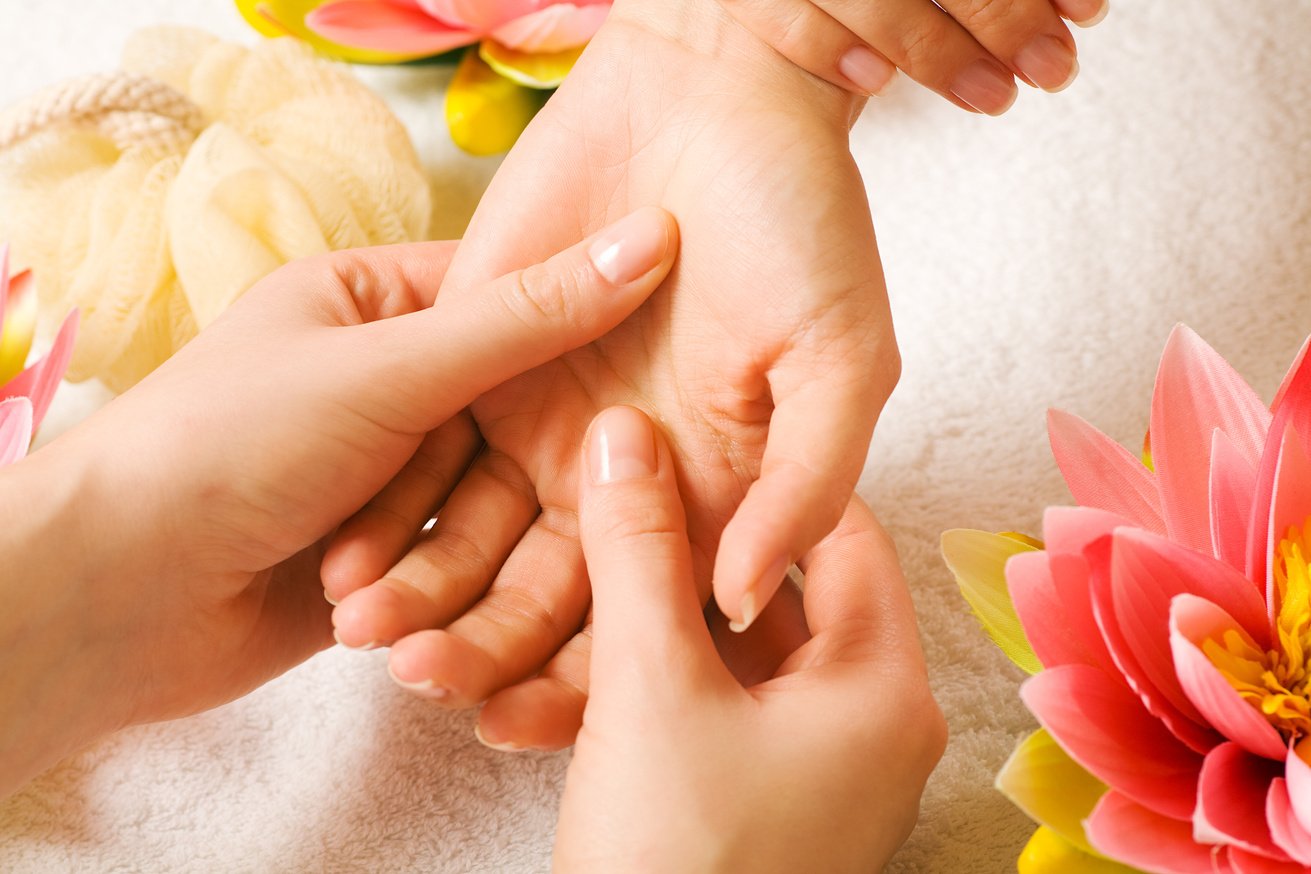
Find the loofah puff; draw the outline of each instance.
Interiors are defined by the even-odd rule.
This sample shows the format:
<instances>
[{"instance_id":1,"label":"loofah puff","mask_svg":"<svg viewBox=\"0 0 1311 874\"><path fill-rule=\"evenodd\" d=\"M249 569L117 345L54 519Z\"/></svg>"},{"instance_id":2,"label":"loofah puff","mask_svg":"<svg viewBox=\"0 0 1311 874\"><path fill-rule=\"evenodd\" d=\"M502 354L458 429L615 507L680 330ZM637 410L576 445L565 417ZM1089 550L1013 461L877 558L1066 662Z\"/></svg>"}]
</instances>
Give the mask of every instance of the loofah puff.
<instances>
[{"instance_id":1,"label":"loofah puff","mask_svg":"<svg viewBox=\"0 0 1311 874\"><path fill-rule=\"evenodd\" d=\"M42 312L56 318L75 306L83 312L79 338L68 376L73 382L98 377L114 391L125 391L165 360L262 276L289 260L337 249L426 239L431 212L428 182L405 130L385 105L339 65L316 57L309 48L291 39L268 40L249 50L192 29L162 26L138 32L125 49L122 73L80 78L37 95L0 116L0 239L11 240L18 267L33 267L41 278Z\"/></svg>"}]
</instances>

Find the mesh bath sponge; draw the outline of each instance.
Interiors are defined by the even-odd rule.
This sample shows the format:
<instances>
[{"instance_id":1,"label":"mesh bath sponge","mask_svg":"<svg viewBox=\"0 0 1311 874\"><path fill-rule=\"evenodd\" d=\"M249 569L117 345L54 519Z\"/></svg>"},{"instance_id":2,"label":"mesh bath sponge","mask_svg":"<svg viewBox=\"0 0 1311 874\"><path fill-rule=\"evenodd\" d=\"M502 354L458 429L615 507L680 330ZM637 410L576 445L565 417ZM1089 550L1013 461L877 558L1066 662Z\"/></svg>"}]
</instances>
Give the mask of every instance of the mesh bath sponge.
<instances>
[{"instance_id":1,"label":"mesh bath sponge","mask_svg":"<svg viewBox=\"0 0 1311 874\"><path fill-rule=\"evenodd\" d=\"M288 260L337 249L426 239L431 212L428 181L403 127L386 106L345 70L291 39L268 40L249 50L191 29L161 26L140 32L128 43L121 72L77 79L37 95L0 117L0 238L12 241L16 261L40 274L42 310L56 318L75 306L83 313L79 338L68 377L75 381L98 377L114 391L124 391L160 364L261 277Z\"/></svg>"}]
</instances>

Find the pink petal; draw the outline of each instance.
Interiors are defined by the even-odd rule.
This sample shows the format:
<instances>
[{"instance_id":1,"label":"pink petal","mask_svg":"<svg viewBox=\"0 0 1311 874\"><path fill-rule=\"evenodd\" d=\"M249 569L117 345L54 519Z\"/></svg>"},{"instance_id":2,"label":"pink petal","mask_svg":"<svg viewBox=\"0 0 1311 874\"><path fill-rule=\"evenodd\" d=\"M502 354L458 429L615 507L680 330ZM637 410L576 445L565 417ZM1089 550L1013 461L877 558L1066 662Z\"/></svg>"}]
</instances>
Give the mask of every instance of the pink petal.
<instances>
[{"instance_id":1,"label":"pink petal","mask_svg":"<svg viewBox=\"0 0 1311 874\"><path fill-rule=\"evenodd\" d=\"M1304 866L1292 861L1275 859L1244 851L1236 847L1228 847L1228 857L1232 868L1235 874L1306 874L1307 870Z\"/></svg>"},{"instance_id":2,"label":"pink petal","mask_svg":"<svg viewBox=\"0 0 1311 874\"><path fill-rule=\"evenodd\" d=\"M1268 525L1266 532L1266 556L1273 556L1278 545L1287 535L1290 528L1302 529L1311 515L1311 460L1291 421L1282 436L1277 465ZM1274 579L1274 563L1267 563L1265 585L1269 621L1273 627L1280 606Z\"/></svg>"},{"instance_id":3,"label":"pink petal","mask_svg":"<svg viewBox=\"0 0 1311 874\"><path fill-rule=\"evenodd\" d=\"M1194 751L1205 752L1221 740L1183 691L1174 667L1169 632L1171 598L1182 593L1194 592L1223 607L1242 624L1246 620L1257 626L1259 642L1267 640L1263 602L1247 579L1222 563L1139 529L1119 528L1112 536L1085 549L1091 568L1093 609L1102 635L1115 662L1133 690L1139 694L1148 710Z\"/></svg>"},{"instance_id":4,"label":"pink petal","mask_svg":"<svg viewBox=\"0 0 1311 874\"><path fill-rule=\"evenodd\" d=\"M1246 570L1246 558L1248 526L1256 489L1256 469L1243 456L1224 432L1217 429L1213 433L1209 490L1211 537L1215 556L1240 572Z\"/></svg>"},{"instance_id":5,"label":"pink petal","mask_svg":"<svg viewBox=\"0 0 1311 874\"><path fill-rule=\"evenodd\" d=\"M481 33L445 24L412 5L394 0L335 0L312 11L305 19L307 26L322 37L345 46L420 56L439 54L477 41Z\"/></svg>"},{"instance_id":6,"label":"pink petal","mask_svg":"<svg viewBox=\"0 0 1311 874\"><path fill-rule=\"evenodd\" d=\"M1304 831L1311 833L1311 767L1303 758L1311 744L1304 740L1297 747L1288 751L1285 761L1285 777L1293 814Z\"/></svg>"},{"instance_id":7,"label":"pink petal","mask_svg":"<svg viewBox=\"0 0 1311 874\"><path fill-rule=\"evenodd\" d=\"M1008 591L1027 640L1041 664L1048 668L1063 664L1087 664L1114 673L1115 668L1094 620L1088 598L1088 563L1079 555L1059 555L1038 551L1018 554L1008 560L1005 569Z\"/></svg>"},{"instance_id":8,"label":"pink petal","mask_svg":"<svg viewBox=\"0 0 1311 874\"><path fill-rule=\"evenodd\" d=\"M1250 754L1234 743L1225 743L1218 746L1208 754L1202 768L1198 786L1198 802L1194 817L1194 839L1200 843L1222 843L1236 846L1248 852L1275 859L1287 860L1287 856L1273 844L1266 818L1266 803L1271 782L1280 775L1282 767L1279 763Z\"/></svg>"},{"instance_id":9,"label":"pink petal","mask_svg":"<svg viewBox=\"0 0 1311 874\"><path fill-rule=\"evenodd\" d=\"M1133 524L1122 516L1104 510L1088 507L1065 507L1055 506L1049 508L1043 515L1043 539L1047 550L1054 554L1081 554L1091 544L1108 535L1117 528Z\"/></svg>"},{"instance_id":10,"label":"pink petal","mask_svg":"<svg viewBox=\"0 0 1311 874\"><path fill-rule=\"evenodd\" d=\"M1170 641L1176 673L1185 692L1210 725L1251 753L1282 762L1287 754L1286 745L1278 732L1259 711L1242 698L1204 654L1200 645L1207 637L1220 642L1225 631L1234 630L1250 641L1250 637L1228 613L1206 600L1189 594L1180 594L1172 600L1170 610Z\"/></svg>"},{"instance_id":11,"label":"pink petal","mask_svg":"<svg viewBox=\"0 0 1311 874\"><path fill-rule=\"evenodd\" d=\"M16 378L0 388L0 400L11 397L24 396L30 398L33 408L33 430L39 427L68 366L71 356L78 320L78 313L75 309L65 319L48 354L20 374Z\"/></svg>"},{"instance_id":12,"label":"pink petal","mask_svg":"<svg viewBox=\"0 0 1311 874\"><path fill-rule=\"evenodd\" d=\"M1311 437L1311 360L1305 344L1279 391L1274 408L1274 415L1258 467L1256 497L1249 522L1249 535L1247 559L1248 577L1255 581L1269 581L1268 563L1270 557L1268 536L1277 472L1287 431L1290 427L1305 440ZM1304 445L1304 454L1311 455L1311 448Z\"/></svg>"},{"instance_id":13,"label":"pink petal","mask_svg":"<svg viewBox=\"0 0 1311 874\"><path fill-rule=\"evenodd\" d=\"M33 431L33 409L28 397L18 397L0 401L0 467L13 463L25 456L30 445Z\"/></svg>"},{"instance_id":14,"label":"pink petal","mask_svg":"<svg viewBox=\"0 0 1311 874\"><path fill-rule=\"evenodd\" d=\"M491 37L508 48L527 53L550 53L559 52L585 45L600 28L609 12L609 5L576 6L572 4L559 4L513 20L496 29Z\"/></svg>"},{"instance_id":15,"label":"pink petal","mask_svg":"<svg viewBox=\"0 0 1311 874\"><path fill-rule=\"evenodd\" d=\"M529 15L553 4L557 0L418 0L418 5L430 15L443 21L452 27L475 31L481 34L488 33L509 21Z\"/></svg>"},{"instance_id":16,"label":"pink petal","mask_svg":"<svg viewBox=\"0 0 1311 874\"><path fill-rule=\"evenodd\" d=\"M1286 780L1280 777L1272 781L1267 799L1266 816L1273 841L1293 859L1305 865L1311 865L1311 835L1300 823L1293 811Z\"/></svg>"},{"instance_id":17,"label":"pink petal","mask_svg":"<svg viewBox=\"0 0 1311 874\"><path fill-rule=\"evenodd\" d=\"M1171 539L1202 552L1212 553L1208 487L1212 433L1218 427L1232 439L1240 454L1255 468L1272 417L1258 397L1233 368L1190 329L1179 325L1171 334L1162 357L1152 403L1150 433L1165 522Z\"/></svg>"},{"instance_id":18,"label":"pink petal","mask_svg":"<svg viewBox=\"0 0 1311 874\"><path fill-rule=\"evenodd\" d=\"M1014 555L1007 561L1005 572L1009 594L1029 644L1044 667L1049 668L1064 664L1087 664L1096 667L1104 666L1082 644L1080 629L1071 621L1057 592L1051 570L1051 557L1043 550Z\"/></svg>"},{"instance_id":19,"label":"pink petal","mask_svg":"<svg viewBox=\"0 0 1311 874\"><path fill-rule=\"evenodd\" d=\"M1044 671L1026 681L1020 689L1025 704L1066 752L1088 771L1118 791L1165 816L1188 821L1195 806L1197 780L1203 758L1185 746L1145 710L1134 695L1101 670L1083 665L1066 665Z\"/></svg>"},{"instance_id":20,"label":"pink petal","mask_svg":"<svg viewBox=\"0 0 1311 874\"><path fill-rule=\"evenodd\" d=\"M1085 823L1085 829L1090 842L1097 851L1108 857L1154 874L1195 874L1202 872L1232 872L1223 849L1195 843L1190 823L1165 817L1112 790L1104 796Z\"/></svg>"},{"instance_id":21,"label":"pink petal","mask_svg":"<svg viewBox=\"0 0 1311 874\"><path fill-rule=\"evenodd\" d=\"M1132 523L1162 534L1166 533L1154 474L1126 449L1077 416L1057 410L1049 410L1048 415L1048 433L1054 457L1076 502L1080 505L1099 508L1118 514Z\"/></svg>"},{"instance_id":22,"label":"pink petal","mask_svg":"<svg viewBox=\"0 0 1311 874\"><path fill-rule=\"evenodd\" d=\"M1287 396L1293 388L1294 383L1298 381L1297 375L1301 370L1311 346L1311 337L1308 337L1300 348L1276 393L1271 409L1277 413L1283 405ZM1306 391L1305 379L1300 391Z\"/></svg>"}]
</instances>

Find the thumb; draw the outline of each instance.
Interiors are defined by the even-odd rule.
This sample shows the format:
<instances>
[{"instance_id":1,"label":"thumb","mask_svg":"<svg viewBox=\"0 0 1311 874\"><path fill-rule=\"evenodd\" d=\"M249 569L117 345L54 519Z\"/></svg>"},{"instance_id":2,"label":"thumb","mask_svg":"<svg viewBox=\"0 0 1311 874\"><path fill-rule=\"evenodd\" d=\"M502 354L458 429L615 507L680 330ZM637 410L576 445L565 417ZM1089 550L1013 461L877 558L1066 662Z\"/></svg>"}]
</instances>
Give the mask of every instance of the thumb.
<instances>
[{"instance_id":1,"label":"thumb","mask_svg":"<svg viewBox=\"0 0 1311 874\"><path fill-rule=\"evenodd\" d=\"M580 478L580 536L593 591L593 651L589 682L594 694L605 695L607 687L645 696L655 688L680 689L693 677L704 679L728 675L715 651L695 588L684 510L678 491L671 453L644 414L633 408L620 406L603 411L592 423L583 446L585 475Z\"/></svg>"},{"instance_id":2,"label":"thumb","mask_svg":"<svg viewBox=\"0 0 1311 874\"><path fill-rule=\"evenodd\" d=\"M674 218L662 209L647 206L544 262L495 279L468 293L439 294L432 308L355 327L355 341L367 352L355 360L365 362L353 376L364 398L372 393L397 430L428 432L494 386L604 335L637 309L667 276L676 257L678 233Z\"/></svg>"}]
</instances>

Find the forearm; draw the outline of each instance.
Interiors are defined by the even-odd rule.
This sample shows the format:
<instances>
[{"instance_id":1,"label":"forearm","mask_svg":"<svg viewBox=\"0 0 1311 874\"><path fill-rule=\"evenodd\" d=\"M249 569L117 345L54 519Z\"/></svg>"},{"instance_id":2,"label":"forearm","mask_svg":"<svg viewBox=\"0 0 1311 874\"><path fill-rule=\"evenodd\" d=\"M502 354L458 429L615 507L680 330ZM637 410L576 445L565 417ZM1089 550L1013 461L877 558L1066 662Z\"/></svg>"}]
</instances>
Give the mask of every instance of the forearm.
<instances>
[{"instance_id":1,"label":"forearm","mask_svg":"<svg viewBox=\"0 0 1311 874\"><path fill-rule=\"evenodd\" d=\"M119 704L130 698L121 687L125 677L109 656L114 640L96 629L107 627L97 620L110 605L98 603L89 569L95 565L87 517L95 512L83 500L87 473L72 459L46 449L0 472L0 595L6 609L0 612L0 797L6 796L62 758L123 724L127 716Z\"/></svg>"}]
</instances>

